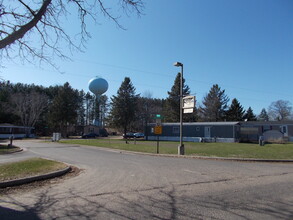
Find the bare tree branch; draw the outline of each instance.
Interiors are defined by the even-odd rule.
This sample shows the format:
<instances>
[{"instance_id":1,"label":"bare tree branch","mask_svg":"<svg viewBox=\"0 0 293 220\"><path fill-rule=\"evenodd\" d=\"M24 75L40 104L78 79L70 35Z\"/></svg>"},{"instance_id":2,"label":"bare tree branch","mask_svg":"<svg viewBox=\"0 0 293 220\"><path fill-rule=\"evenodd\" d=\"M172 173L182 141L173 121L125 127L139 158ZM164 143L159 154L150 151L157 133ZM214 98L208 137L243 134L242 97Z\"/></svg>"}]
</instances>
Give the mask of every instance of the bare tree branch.
<instances>
[{"instance_id":1,"label":"bare tree branch","mask_svg":"<svg viewBox=\"0 0 293 220\"><path fill-rule=\"evenodd\" d=\"M14 94L11 98L11 102L14 107L13 112L20 117L22 124L25 126L31 127L35 125L43 111L47 106L48 104L48 98L46 95L35 92L31 92L31 93L24 94L22 93L18 93Z\"/></svg>"},{"instance_id":2,"label":"bare tree branch","mask_svg":"<svg viewBox=\"0 0 293 220\"><path fill-rule=\"evenodd\" d=\"M26 4L21 0L18 1L25 6L31 13L34 17L35 16L35 12Z\"/></svg>"},{"instance_id":3,"label":"bare tree branch","mask_svg":"<svg viewBox=\"0 0 293 220\"><path fill-rule=\"evenodd\" d=\"M36 15L35 14L33 18L31 21L24 25L20 27L20 29L15 31L9 35L5 38L1 40L0 41L0 49L4 48L13 43L17 40L21 38L31 29L36 26L39 21L40 21L42 17L45 13L49 4L51 3L51 0L44 0L43 3L42 7L41 7Z\"/></svg>"},{"instance_id":4,"label":"bare tree branch","mask_svg":"<svg viewBox=\"0 0 293 220\"><path fill-rule=\"evenodd\" d=\"M86 41L90 38L90 34L86 27L89 19L97 23L100 14L112 20L120 29L125 29L119 22L120 15L115 15L115 11L122 8L124 14L129 15L129 13L136 13L138 16L142 14L143 4L142 0L117 0L119 9L117 9L117 5L113 5L114 10L108 6L110 3L104 0L25 0L0 0L0 63L3 62L2 59L15 59L15 51L19 50L17 56L20 60L32 63L39 59L40 64L43 62L48 63L57 68L53 61L55 56L62 59L70 59L64 52L64 45L67 44L70 50L82 51L85 46ZM80 26L80 31L77 35L71 36L62 25L62 19L71 14L72 7L76 10ZM38 37L39 39L32 41L30 36ZM74 40L78 36L79 41Z\"/></svg>"}]
</instances>

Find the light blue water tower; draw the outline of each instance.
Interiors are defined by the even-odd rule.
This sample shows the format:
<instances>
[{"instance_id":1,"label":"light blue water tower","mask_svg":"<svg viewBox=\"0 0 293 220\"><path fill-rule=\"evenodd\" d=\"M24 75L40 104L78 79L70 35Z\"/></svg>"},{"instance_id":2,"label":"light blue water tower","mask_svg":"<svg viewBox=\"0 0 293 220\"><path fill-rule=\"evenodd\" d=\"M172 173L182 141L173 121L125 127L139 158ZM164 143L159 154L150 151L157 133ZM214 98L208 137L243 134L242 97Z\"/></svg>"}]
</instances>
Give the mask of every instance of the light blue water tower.
<instances>
[{"instance_id":1,"label":"light blue water tower","mask_svg":"<svg viewBox=\"0 0 293 220\"><path fill-rule=\"evenodd\" d=\"M91 79L88 83L89 90L96 96L96 101L98 104L96 105L98 110L98 114L94 116L96 117L95 118L93 122L94 125L101 127L103 126L103 118L101 112L100 99L101 95L105 93L108 89L108 82L104 79L98 76L95 76L97 77Z\"/></svg>"}]
</instances>

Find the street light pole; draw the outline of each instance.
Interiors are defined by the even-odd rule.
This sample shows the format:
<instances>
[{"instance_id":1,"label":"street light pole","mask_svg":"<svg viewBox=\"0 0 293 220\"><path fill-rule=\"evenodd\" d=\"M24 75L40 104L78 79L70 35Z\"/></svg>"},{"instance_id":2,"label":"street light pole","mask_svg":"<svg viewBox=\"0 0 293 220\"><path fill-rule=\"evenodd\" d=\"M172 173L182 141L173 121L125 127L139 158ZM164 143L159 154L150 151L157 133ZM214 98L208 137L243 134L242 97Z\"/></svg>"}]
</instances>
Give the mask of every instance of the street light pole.
<instances>
[{"instance_id":1,"label":"street light pole","mask_svg":"<svg viewBox=\"0 0 293 220\"><path fill-rule=\"evenodd\" d=\"M183 64L179 62L177 62L173 64L175 65L173 66L180 67L181 67L180 88L180 145L178 147L178 155L184 155L185 151L184 153L183 135Z\"/></svg>"}]
</instances>

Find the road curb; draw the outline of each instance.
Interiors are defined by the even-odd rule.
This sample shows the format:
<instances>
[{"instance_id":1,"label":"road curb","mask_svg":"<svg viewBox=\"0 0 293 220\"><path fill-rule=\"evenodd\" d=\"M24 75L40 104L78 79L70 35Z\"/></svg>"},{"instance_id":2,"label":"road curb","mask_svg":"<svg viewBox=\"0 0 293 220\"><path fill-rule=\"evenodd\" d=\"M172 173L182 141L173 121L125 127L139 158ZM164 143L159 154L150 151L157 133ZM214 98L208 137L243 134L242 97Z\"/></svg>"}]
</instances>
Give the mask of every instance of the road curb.
<instances>
[{"instance_id":1,"label":"road curb","mask_svg":"<svg viewBox=\"0 0 293 220\"><path fill-rule=\"evenodd\" d=\"M161 154L150 153L131 151L121 150L117 149L113 149L102 147L98 147L98 149L102 149L107 151L111 151L128 154L135 154L152 156L165 157L181 158L192 159L212 160L232 161L239 162L255 162L274 163L293 163L293 159L267 159L247 158L234 158L216 157L196 156L189 155ZM96 146L84 145L79 145L77 146L86 147L94 147Z\"/></svg>"},{"instance_id":2,"label":"road curb","mask_svg":"<svg viewBox=\"0 0 293 220\"><path fill-rule=\"evenodd\" d=\"M65 174L71 170L71 167L69 166L65 168L64 169L52 172L46 174L40 175L24 178L13 180L6 181L2 182L0 182L0 188L4 188L8 187L21 185L29 183L36 181L44 180L57 177Z\"/></svg>"},{"instance_id":3,"label":"road curb","mask_svg":"<svg viewBox=\"0 0 293 220\"><path fill-rule=\"evenodd\" d=\"M233 158L215 157L196 156L180 155L161 154L144 153L142 152L124 151L120 150L121 153L125 152L126 153L132 153L144 155L155 156L169 157L178 158L194 159L211 160L218 160L229 161L248 162L259 162L276 163L293 163L293 160L285 159L276 160L274 159L264 159L246 158Z\"/></svg>"}]
</instances>

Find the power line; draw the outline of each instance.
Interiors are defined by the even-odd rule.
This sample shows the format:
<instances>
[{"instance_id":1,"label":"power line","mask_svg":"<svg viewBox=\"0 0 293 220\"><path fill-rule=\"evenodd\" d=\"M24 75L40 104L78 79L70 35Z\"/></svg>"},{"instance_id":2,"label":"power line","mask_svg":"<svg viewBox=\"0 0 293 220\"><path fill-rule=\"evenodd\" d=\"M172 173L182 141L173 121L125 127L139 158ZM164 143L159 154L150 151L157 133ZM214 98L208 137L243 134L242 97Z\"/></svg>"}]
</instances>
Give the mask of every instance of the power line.
<instances>
[{"instance_id":1,"label":"power line","mask_svg":"<svg viewBox=\"0 0 293 220\"><path fill-rule=\"evenodd\" d=\"M138 72L150 74L158 76L158 75L161 76L170 78L173 75L167 74L163 74L161 73L142 70L132 68L124 66L120 66L116 65L103 63L94 61L87 60L77 59L78 61L86 63L90 63L98 65L106 66L118 69L123 69ZM241 87L237 87L227 84L223 84L220 86L225 86L223 87L227 88L252 92L258 93L262 93L285 96L285 97L289 97L288 92L288 94L284 94L267 91L252 89L245 88ZM55 70L53 70L45 69L41 68L42 71L58 73L58 74L67 75L78 77L88 78L93 77L93 75L83 74L78 74L70 72L65 71L61 73ZM196 80L189 78L185 78L186 81L205 84L211 86L213 85L213 83L205 81L200 80ZM150 85L141 83L136 83L137 85L146 86L153 88L158 88L165 89L168 91L171 87L170 85L170 88L159 86ZM14 65L14 66L18 66L22 68L29 69L34 69L35 71L35 68L31 68L18 65ZM118 80L110 79L106 79L114 82L118 82ZM202 93L198 91L197 94L204 94ZM263 100L256 100L254 101L259 101L263 102ZM253 99L248 99L251 100L255 100Z\"/></svg>"},{"instance_id":2,"label":"power line","mask_svg":"<svg viewBox=\"0 0 293 220\"><path fill-rule=\"evenodd\" d=\"M168 77L168 78L173 75L168 74L164 74L160 73L147 71L143 70L136 69L124 66L120 66L111 64L107 64L94 61L88 61L80 59L76 59L81 62L89 63L106 66L115 68L119 69L123 69L128 70L139 72L146 73L154 75L158 75L166 77ZM247 91L251 92L262 93L278 95L284 96L288 96L288 94L278 93L261 90L239 87L236 87L231 85L225 84L221 84L221 86L223 86L226 88L231 88L239 90ZM212 86L213 84L213 83L205 81L190 79L192 78L185 78L186 82L187 80L193 82L206 84ZM290 97L291 99L291 96Z\"/></svg>"}]
</instances>

